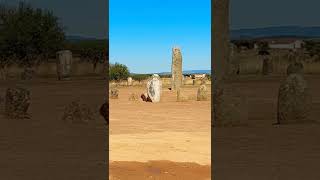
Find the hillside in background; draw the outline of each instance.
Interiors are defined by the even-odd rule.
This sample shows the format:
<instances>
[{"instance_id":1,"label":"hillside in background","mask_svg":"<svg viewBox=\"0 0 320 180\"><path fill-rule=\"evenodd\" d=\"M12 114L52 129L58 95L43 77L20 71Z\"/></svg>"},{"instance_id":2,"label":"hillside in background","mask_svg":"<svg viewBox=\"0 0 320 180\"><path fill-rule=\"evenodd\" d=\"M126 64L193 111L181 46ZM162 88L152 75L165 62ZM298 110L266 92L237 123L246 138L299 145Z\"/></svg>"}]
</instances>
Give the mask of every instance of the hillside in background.
<instances>
[{"instance_id":1,"label":"hillside in background","mask_svg":"<svg viewBox=\"0 0 320 180\"><path fill-rule=\"evenodd\" d=\"M231 30L230 36L231 40L250 39L252 39L264 37L297 37L306 39L313 38L320 38L320 27L312 27L292 26L280 26L278 27L271 27L259 28L245 29Z\"/></svg>"},{"instance_id":2,"label":"hillside in background","mask_svg":"<svg viewBox=\"0 0 320 180\"><path fill-rule=\"evenodd\" d=\"M187 71L183 71L183 74L211 74L211 70L185 70ZM170 72L160 72L162 73L158 73L156 74L163 75L167 75L172 73Z\"/></svg>"}]
</instances>

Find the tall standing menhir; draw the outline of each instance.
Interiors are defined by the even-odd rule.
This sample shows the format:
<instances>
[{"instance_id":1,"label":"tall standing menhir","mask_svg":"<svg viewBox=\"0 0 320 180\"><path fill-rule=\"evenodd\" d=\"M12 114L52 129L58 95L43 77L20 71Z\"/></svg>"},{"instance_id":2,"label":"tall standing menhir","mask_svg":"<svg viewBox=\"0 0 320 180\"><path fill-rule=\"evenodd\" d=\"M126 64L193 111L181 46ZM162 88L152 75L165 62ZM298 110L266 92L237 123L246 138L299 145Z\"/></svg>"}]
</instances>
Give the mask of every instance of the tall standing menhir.
<instances>
[{"instance_id":1,"label":"tall standing menhir","mask_svg":"<svg viewBox=\"0 0 320 180\"><path fill-rule=\"evenodd\" d=\"M180 88L182 84L182 56L180 48L176 47L175 46L172 50L172 65L171 69L172 73L172 90L176 90Z\"/></svg>"}]
</instances>

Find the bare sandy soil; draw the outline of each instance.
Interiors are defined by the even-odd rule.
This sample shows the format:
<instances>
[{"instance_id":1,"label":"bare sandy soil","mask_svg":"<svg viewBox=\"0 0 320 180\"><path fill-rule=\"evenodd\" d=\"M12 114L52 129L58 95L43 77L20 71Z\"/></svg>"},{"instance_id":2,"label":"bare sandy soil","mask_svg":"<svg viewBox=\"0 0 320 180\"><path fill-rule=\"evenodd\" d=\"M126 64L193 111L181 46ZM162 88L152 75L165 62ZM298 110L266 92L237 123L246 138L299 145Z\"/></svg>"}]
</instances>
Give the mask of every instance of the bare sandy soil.
<instances>
[{"instance_id":1,"label":"bare sandy soil","mask_svg":"<svg viewBox=\"0 0 320 180\"><path fill-rule=\"evenodd\" d=\"M22 85L31 91L31 101L30 112L33 118L29 120L9 120L0 115L0 179L11 180L23 180L27 179L36 180L68 180L72 179L83 180L101 180L107 178L106 169L107 166L105 162L107 154L106 146L107 138L107 129L102 118L97 116L95 121L88 125L72 124L68 124L62 121L61 118L65 105L76 99L80 100L94 109L103 103L106 90L106 81L102 80L75 80L67 82L59 82L54 79L46 79L27 82L11 81L0 81L0 94L2 98L7 87L18 85ZM3 103L0 107L3 108Z\"/></svg>"},{"instance_id":2,"label":"bare sandy soil","mask_svg":"<svg viewBox=\"0 0 320 180\"><path fill-rule=\"evenodd\" d=\"M237 82L230 82L229 85L236 88L249 97L249 127L213 128L213 152L212 156L213 160L213 179L218 180L278 180L282 179L299 180L304 179L313 180L320 179L320 174L318 170L320 158L320 145L319 141L320 133L320 124L302 124L288 125L272 126L276 119L277 100L278 88L282 78L276 77L257 78L245 77ZM313 98L312 119L319 120L320 112L320 76L310 75L306 76Z\"/></svg>"},{"instance_id":3,"label":"bare sandy soil","mask_svg":"<svg viewBox=\"0 0 320 180\"><path fill-rule=\"evenodd\" d=\"M196 101L195 99L198 87L188 86L183 89L184 94L192 99L186 102L176 102L176 94L164 87L160 103L150 103L140 100L136 102L128 100L130 93L135 93L139 95L145 91L145 87L125 87L119 88L119 99L110 99L110 150L109 154L110 162L110 174L112 179L130 180L155 179L168 179L203 180L210 179L211 175L210 169L211 165L211 101Z\"/></svg>"}]
</instances>

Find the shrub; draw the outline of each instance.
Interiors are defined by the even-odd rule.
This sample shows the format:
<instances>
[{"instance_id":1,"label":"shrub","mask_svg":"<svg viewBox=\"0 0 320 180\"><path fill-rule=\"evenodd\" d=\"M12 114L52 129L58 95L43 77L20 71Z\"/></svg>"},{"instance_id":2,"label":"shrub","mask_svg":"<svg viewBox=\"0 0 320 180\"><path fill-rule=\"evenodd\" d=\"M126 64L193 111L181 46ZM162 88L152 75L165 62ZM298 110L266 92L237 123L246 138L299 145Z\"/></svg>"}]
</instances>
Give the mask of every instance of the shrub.
<instances>
[{"instance_id":1,"label":"shrub","mask_svg":"<svg viewBox=\"0 0 320 180\"><path fill-rule=\"evenodd\" d=\"M116 64L110 64L109 69L109 80L116 80L114 81L126 80L129 76L129 70L127 66L119 63L114 63Z\"/></svg>"}]
</instances>

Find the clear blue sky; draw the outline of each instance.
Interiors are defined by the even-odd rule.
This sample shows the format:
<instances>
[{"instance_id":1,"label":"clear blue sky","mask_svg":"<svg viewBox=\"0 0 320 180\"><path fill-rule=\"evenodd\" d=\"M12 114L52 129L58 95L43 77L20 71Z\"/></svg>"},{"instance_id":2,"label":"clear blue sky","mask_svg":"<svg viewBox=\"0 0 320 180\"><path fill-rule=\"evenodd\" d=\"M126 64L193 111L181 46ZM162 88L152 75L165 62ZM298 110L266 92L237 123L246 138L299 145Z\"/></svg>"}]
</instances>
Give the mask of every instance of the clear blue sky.
<instances>
[{"instance_id":1,"label":"clear blue sky","mask_svg":"<svg viewBox=\"0 0 320 180\"><path fill-rule=\"evenodd\" d=\"M130 71L134 73L146 73L167 72L171 72L172 50L173 45L181 47L183 58L183 70L211 70L211 0L134 0L110 0L109 3L110 10L109 15L110 61L112 63L118 62L127 65Z\"/></svg>"}]
</instances>

